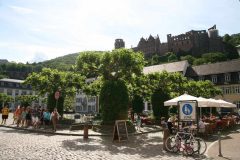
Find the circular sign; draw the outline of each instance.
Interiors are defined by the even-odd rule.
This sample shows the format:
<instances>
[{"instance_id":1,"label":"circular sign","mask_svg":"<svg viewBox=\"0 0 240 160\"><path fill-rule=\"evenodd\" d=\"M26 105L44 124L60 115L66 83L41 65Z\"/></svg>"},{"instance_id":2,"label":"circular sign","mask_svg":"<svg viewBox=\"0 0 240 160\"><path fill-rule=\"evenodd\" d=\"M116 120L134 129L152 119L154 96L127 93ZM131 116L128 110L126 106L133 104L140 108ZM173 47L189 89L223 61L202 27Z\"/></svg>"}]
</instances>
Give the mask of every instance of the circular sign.
<instances>
[{"instance_id":1,"label":"circular sign","mask_svg":"<svg viewBox=\"0 0 240 160\"><path fill-rule=\"evenodd\" d=\"M55 92L55 96L54 94L56 100L59 99L60 95L60 93L61 92L57 91Z\"/></svg>"},{"instance_id":2,"label":"circular sign","mask_svg":"<svg viewBox=\"0 0 240 160\"><path fill-rule=\"evenodd\" d=\"M191 115L193 111L193 109L191 105L189 104L184 104L182 108L182 112L186 115Z\"/></svg>"}]
</instances>

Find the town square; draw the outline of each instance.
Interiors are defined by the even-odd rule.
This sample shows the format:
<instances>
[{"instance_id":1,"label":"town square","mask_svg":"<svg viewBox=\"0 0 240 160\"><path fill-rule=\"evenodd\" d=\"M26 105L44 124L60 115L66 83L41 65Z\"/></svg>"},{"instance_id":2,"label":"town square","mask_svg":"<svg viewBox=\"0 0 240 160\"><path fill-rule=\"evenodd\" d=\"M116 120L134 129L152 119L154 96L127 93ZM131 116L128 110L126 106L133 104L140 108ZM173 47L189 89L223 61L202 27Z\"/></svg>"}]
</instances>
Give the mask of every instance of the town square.
<instances>
[{"instance_id":1,"label":"town square","mask_svg":"<svg viewBox=\"0 0 240 160\"><path fill-rule=\"evenodd\" d=\"M240 156L240 36L239 30L240 8L240 0L193 0L155 0L151 1L143 0L124 0L120 1L108 0L99 1L95 0L33 0L0 0L0 156L0 160L89 160L139 160L143 159L150 160L162 159L167 160L238 160Z\"/></svg>"}]
</instances>

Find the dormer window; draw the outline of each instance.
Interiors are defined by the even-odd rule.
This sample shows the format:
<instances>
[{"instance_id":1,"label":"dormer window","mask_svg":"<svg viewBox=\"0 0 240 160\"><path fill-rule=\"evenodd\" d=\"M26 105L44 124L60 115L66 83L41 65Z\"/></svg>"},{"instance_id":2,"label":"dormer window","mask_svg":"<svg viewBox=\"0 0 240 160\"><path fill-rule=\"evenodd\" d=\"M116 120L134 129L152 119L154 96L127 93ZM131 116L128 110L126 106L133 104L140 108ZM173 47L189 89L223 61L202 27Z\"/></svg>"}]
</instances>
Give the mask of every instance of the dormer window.
<instances>
[{"instance_id":1,"label":"dormer window","mask_svg":"<svg viewBox=\"0 0 240 160\"><path fill-rule=\"evenodd\" d=\"M212 81L213 83L217 83L217 75L212 75Z\"/></svg>"},{"instance_id":2,"label":"dormer window","mask_svg":"<svg viewBox=\"0 0 240 160\"><path fill-rule=\"evenodd\" d=\"M231 75L229 74L225 74L225 82L230 82L231 78Z\"/></svg>"}]
</instances>

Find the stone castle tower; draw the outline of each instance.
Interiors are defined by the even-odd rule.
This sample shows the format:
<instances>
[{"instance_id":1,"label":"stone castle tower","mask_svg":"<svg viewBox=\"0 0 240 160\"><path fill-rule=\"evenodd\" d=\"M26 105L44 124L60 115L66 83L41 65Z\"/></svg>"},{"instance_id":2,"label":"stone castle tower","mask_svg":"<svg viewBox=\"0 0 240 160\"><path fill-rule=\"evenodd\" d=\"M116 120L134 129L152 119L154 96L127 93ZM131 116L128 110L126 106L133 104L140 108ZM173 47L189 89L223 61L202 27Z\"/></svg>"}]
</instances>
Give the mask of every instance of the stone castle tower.
<instances>
[{"instance_id":1,"label":"stone castle tower","mask_svg":"<svg viewBox=\"0 0 240 160\"><path fill-rule=\"evenodd\" d=\"M116 38L114 46L116 48L114 49L125 48L125 41L124 43L123 39L117 39Z\"/></svg>"}]
</instances>

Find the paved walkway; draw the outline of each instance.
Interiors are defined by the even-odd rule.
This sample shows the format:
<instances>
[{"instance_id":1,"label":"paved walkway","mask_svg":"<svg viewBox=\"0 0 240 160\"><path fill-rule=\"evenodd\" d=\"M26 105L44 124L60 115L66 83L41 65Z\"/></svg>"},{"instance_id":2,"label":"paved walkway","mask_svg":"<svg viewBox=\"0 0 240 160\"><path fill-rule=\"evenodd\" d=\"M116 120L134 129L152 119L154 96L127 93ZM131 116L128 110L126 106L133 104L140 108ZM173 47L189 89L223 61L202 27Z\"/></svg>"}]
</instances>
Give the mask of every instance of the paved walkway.
<instances>
[{"instance_id":1,"label":"paved walkway","mask_svg":"<svg viewBox=\"0 0 240 160\"><path fill-rule=\"evenodd\" d=\"M225 160L223 159L239 160L240 154L239 150L240 146L240 130L237 130L223 138L222 143L222 151L223 157L218 157L218 144L216 140L215 142L207 141L208 149L206 153L207 157L184 157L179 154L172 154L162 151L162 132L150 133L136 136L130 136L128 142L120 143L112 143L112 137L110 136L105 137L99 136L89 137L90 140L84 141L82 136L78 137L83 134L83 130L73 131L69 131L68 129L58 130L55 134L48 130L49 134L42 134L45 130L41 129L39 130L29 129L30 132L22 131L21 128L17 130L5 127L15 127L11 125L12 121L11 114L6 126L0 128L0 155L3 155L1 159L15 159L17 158L13 158L16 154L21 156L17 159L26 159L29 154L31 159L106 159L177 159L208 159ZM89 134L96 135L100 134L89 129ZM141 131L151 131L151 128L144 127ZM44 151L49 154L44 155ZM38 133L31 133L31 131L36 132ZM1 114L0 116L0 123L1 121ZM34 152L41 152L38 154ZM74 136L68 136L70 135L76 135Z\"/></svg>"},{"instance_id":2,"label":"paved walkway","mask_svg":"<svg viewBox=\"0 0 240 160\"><path fill-rule=\"evenodd\" d=\"M219 145L218 141L213 142L209 147L208 152L205 154L210 158L208 159L225 160L239 160L240 158L240 129L233 131L232 133L222 137L221 143L222 149L221 149L223 157L219 157Z\"/></svg>"}]
</instances>

